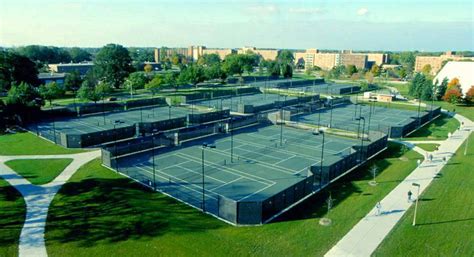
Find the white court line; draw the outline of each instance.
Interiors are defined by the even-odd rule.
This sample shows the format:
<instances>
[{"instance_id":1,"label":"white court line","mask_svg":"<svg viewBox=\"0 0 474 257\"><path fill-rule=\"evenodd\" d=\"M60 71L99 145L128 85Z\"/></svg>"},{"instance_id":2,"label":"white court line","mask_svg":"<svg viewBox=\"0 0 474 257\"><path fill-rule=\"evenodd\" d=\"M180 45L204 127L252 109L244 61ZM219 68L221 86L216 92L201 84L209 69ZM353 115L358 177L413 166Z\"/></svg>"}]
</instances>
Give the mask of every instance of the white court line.
<instances>
[{"instance_id":1,"label":"white court line","mask_svg":"<svg viewBox=\"0 0 474 257\"><path fill-rule=\"evenodd\" d=\"M291 156L282 160L275 163L275 165L278 165L279 163L287 161L295 157L296 157L296 155L292 155L294 156Z\"/></svg>"},{"instance_id":2,"label":"white court line","mask_svg":"<svg viewBox=\"0 0 474 257\"><path fill-rule=\"evenodd\" d=\"M250 197L261 192L261 191L265 190L273 185L269 185L256 191L251 194L247 195L243 197L236 201L241 201Z\"/></svg>"},{"instance_id":3,"label":"white court line","mask_svg":"<svg viewBox=\"0 0 474 257\"><path fill-rule=\"evenodd\" d=\"M134 165L134 167L135 167L146 172L150 174L154 174L153 173L149 171L149 170L142 166ZM181 186L198 193L201 194L202 192L185 185L181 184L178 185ZM176 178L174 179L180 180L186 183L196 187L202 190L202 187L199 187L186 181L171 175L169 176ZM156 176L163 178L165 181L169 179L169 177L160 176L160 175L155 173L155 177ZM217 194L204 188L204 190L215 195ZM211 195L207 195L207 196L217 200L217 198ZM159 173L160 173L164 174L158 170L155 170ZM168 174L164 173L166 174L164 175L170 175Z\"/></svg>"},{"instance_id":4,"label":"white court line","mask_svg":"<svg viewBox=\"0 0 474 257\"><path fill-rule=\"evenodd\" d=\"M227 182L212 189L210 189L210 191L215 192L215 190L216 190L223 187L235 182L243 178L242 176L240 177L238 177L238 178L231 181Z\"/></svg>"},{"instance_id":5,"label":"white court line","mask_svg":"<svg viewBox=\"0 0 474 257\"><path fill-rule=\"evenodd\" d=\"M204 162L209 164L207 165L210 166L215 166L222 169L222 171L229 173L233 175L237 175L235 173L243 177L265 185L272 184L270 185L276 184L276 182L254 175L243 172L226 166L220 165L207 161ZM176 153L179 155L184 155L184 158L189 158L200 161L202 161L193 156L183 153ZM258 181L261 180L263 181Z\"/></svg>"},{"instance_id":6,"label":"white court line","mask_svg":"<svg viewBox=\"0 0 474 257\"><path fill-rule=\"evenodd\" d=\"M202 175L201 173L194 171L188 168L184 167L180 165L176 165L176 167L178 167L182 169L186 170L191 173L195 174ZM208 178L209 178L222 183L226 183L226 182L219 179L218 179L206 174L205 177Z\"/></svg>"}]
</instances>

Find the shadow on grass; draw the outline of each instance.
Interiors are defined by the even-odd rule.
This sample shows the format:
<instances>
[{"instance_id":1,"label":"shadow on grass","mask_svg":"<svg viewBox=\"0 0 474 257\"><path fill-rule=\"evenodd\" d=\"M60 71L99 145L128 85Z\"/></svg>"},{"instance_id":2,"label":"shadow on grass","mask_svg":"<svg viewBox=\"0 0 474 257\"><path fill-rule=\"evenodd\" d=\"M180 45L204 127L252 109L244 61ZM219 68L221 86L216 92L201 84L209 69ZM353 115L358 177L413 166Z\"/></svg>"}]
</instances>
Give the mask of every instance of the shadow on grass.
<instances>
[{"instance_id":1,"label":"shadow on grass","mask_svg":"<svg viewBox=\"0 0 474 257\"><path fill-rule=\"evenodd\" d=\"M466 218L464 219L457 219L442 221L426 222L428 223L415 224L418 226L434 225L441 224L451 223L462 222L474 220L474 218Z\"/></svg>"},{"instance_id":2,"label":"shadow on grass","mask_svg":"<svg viewBox=\"0 0 474 257\"><path fill-rule=\"evenodd\" d=\"M448 130L449 129L442 126L444 126L449 123L449 122L452 117L448 115L444 114L441 114L438 118L422 127L418 130L411 134L408 138L421 137L428 137L432 136L437 137L439 136L435 136L436 132L444 130Z\"/></svg>"},{"instance_id":3,"label":"shadow on grass","mask_svg":"<svg viewBox=\"0 0 474 257\"><path fill-rule=\"evenodd\" d=\"M219 228L227 225L164 195L152 192L126 178L103 178L101 179L85 179L79 182L72 182L65 184L56 197L52 206L49 211L46 237L48 244L57 244L72 242L76 243L83 247L90 247L102 243L112 243L131 239L144 240L170 233L187 233Z\"/></svg>"},{"instance_id":4,"label":"shadow on grass","mask_svg":"<svg viewBox=\"0 0 474 257\"><path fill-rule=\"evenodd\" d=\"M18 243L20 233L23 226L24 221L26 212L26 207L23 199L20 193L12 187L5 184L8 182L0 181L0 247L6 247L14 245ZM0 251L0 255L2 255Z\"/></svg>"},{"instance_id":5,"label":"shadow on grass","mask_svg":"<svg viewBox=\"0 0 474 257\"><path fill-rule=\"evenodd\" d=\"M327 212L327 207L326 200L329 196L329 192L331 192L331 197L337 200L332 204L333 208L352 195L357 194L367 196L373 195L370 193L365 193L353 182L362 181L369 181L374 177L368 170L374 163L378 168L379 172L383 171L391 165L386 159L389 158L399 158L404 154L401 150L401 144L389 143L387 150L381 153L376 157L360 167L343 177L326 188L322 191L312 196L274 220L273 222L279 222L303 219L320 218L324 216ZM385 183L394 182L392 181L386 181ZM381 184L385 182L377 182Z\"/></svg>"}]
</instances>

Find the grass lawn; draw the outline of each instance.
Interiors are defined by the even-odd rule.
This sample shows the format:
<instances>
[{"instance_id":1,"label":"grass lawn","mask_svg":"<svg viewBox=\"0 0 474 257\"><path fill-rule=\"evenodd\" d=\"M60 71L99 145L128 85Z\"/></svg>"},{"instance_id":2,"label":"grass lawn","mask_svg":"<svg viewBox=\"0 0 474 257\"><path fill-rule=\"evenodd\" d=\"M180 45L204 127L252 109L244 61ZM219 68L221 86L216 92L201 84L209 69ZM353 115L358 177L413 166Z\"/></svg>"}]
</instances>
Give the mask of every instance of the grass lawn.
<instances>
[{"instance_id":1,"label":"grass lawn","mask_svg":"<svg viewBox=\"0 0 474 257\"><path fill-rule=\"evenodd\" d=\"M456 105L441 101L435 101L434 104L438 106L440 106L444 109L451 111L454 109L455 109L456 113L460 114L464 116L472 121L474 121L474 105Z\"/></svg>"},{"instance_id":2,"label":"grass lawn","mask_svg":"<svg viewBox=\"0 0 474 257\"><path fill-rule=\"evenodd\" d=\"M26 212L26 206L21 194L17 191L4 180L0 178L0 256L18 256L18 246L19 238L24 221Z\"/></svg>"},{"instance_id":3,"label":"grass lawn","mask_svg":"<svg viewBox=\"0 0 474 257\"><path fill-rule=\"evenodd\" d=\"M470 134L468 156L463 155L465 144L459 148L456 154L442 170L439 176L421 196L418 208L417 219L417 226L413 228L412 223L414 207L410 208L402 219L385 239L375 252L374 256L470 256L474 256L474 174L473 170L474 146L474 136Z\"/></svg>"},{"instance_id":4,"label":"grass lawn","mask_svg":"<svg viewBox=\"0 0 474 257\"><path fill-rule=\"evenodd\" d=\"M425 143L421 144L417 144L415 145L426 151L432 152L436 150L439 145L439 144L428 143Z\"/></svg>"},{"instance_id":5,"label":"grass lawn","mask_svg":"<svg viewBox=\"0 0 474 257\"><path fill-rule=\"evenodd\" d=\"M389 150L383 153L375 160L380 171L376 180L380 183L374 188L367 183L372 179L367 167L362 168L334 184L329 189L335 202L334 207L327 216L324 201L327 197L327 191L309 199L273 223L254 227L234 227L209 216L161 194L151 192L100 165L100 160L95 160L82 167L60 191L53 201L49 213L46 231L46 243L49 256L227 256L321 256L339 240L389 192L415 168L416 162L422 156L412 151L402 153L398 144L390 144ZM320 218L329 216L334 221L331 227L323 227L318 224Z\"/></svg>"},{"instance_id":6,"label":"grass lawn","mask_svg":"<svg viewBox=\"0 0 474 257\"><path fill-rule=\"evenodd\" d=\"M31 183L37 185L42 185L50 182L60 174L72 161L72 159L19 159L17 160L12 160L5 163L8 166Z\"/></svg>"},{"instance_id":7,"label":"grass lawn","mask_svg":"<svg viewBox=\"0 0 474 257\"><path fill-rule=\"evenodd\" d=\"M423 140L443 140L448 138L448 133L452 133L458 129L460 125L459 121L447 115L442 114L432 122L422 127L418 130L413 133L408 137L404 138L407 140L412 140L416 141Z\"/></svg>"},{"instance_id":8,"label":"grass lawn","mask_svg":"<svg viewBox=\"0 0 474 257\"><path fill-rule=\"evenodd\" d=\"M84 150L74 149L68 149L58 145L56 145L33 134L27 132L19 133L13 134L0 134L0 155L30 155L41 154L45 155L62 154L67 154L84 152Z\"/></svg>"}]
</instances>

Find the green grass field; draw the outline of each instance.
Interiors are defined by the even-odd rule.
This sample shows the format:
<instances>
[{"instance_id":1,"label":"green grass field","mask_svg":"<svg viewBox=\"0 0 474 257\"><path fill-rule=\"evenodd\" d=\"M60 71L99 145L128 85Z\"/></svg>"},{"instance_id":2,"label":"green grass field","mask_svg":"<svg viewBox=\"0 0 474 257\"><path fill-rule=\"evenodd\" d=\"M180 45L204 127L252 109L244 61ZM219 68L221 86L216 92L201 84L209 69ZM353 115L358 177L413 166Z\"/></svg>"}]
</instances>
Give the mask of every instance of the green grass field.
<instances>
[{"instance_id":1,"label":"green grass field","mask_svg":"<svg viewBox=\"0 0 474 257\"><path fill-rule=\"evenodd\" d=\"M84 152L84 150L74 149L68 149L58 145L56 145L33 134L26 132L21 133L11 134L0 134L0 155L31 155L40 154L44 155L63 154L67 154Z\"/></svg>"},{"instance_id":2,"label":"green grass field","mask_svg":"<svg viewBox=\"0 0 474 257\"><path fill-rule=\"evenodd\" d=\"M60 174L72 161L72 159L20 159L16 160L12 160L5 163L8 166L31 183L37 185L41 185L46 184L50 182Z\"/></svg>"},{"instance_id":3,"label":"green grass field","mask_svg":"<svg viewBox=\"0 0 474 257\"><path fill-rule=\"evenodd\" d=\"M464 156L465 143L459 148L456 154L442 170L439 176L421 196L417 216L417 227L412 227L413 207L409 209L402 219L385 239L376 251L374 256L470 256L474 256L474 174L473 170L474 146L474 136L470 134L468 155Z\"/></svg>"},{"instance_id":4,"label":"green grass field","mask_svg":"<svg viewBox=\"0 0 474 257\"><path fill-rule=\"evenodd\" d=\"M416 146L417 146L426 151L427 151L431 152L436 150L439 145L439 144L428 143L424 143L422 144L416 144Z\"/></svg>"},{"instance_id":5,"label":"green grass field","mask_svg":"<svg viewBox=\"0 0 474 257\"><path fill-rule=\"evenodd\" d=\"M388 193L415 168L416 162L421 156L412 151L401 153L399 145L391 144L389 150L381 154L375 161L380 170L377 180L379 184L375 188L367 184L372 178L366 166L362 168L334 184L329 188L335 201L335 206L327 216L324 201L328 195L327 191L309 199L271 224L253 227L235 227L203 214L198 211L161 194L151 192L123 177L101 166L98 159L82 167L60 191L53 201L49 214L46 231L47 247L49 256L220 256L321 256L339 240L381 199ZM333 226L323 227L318 224L319 219L326 216L333 220Z\"/></svg>"},{"instance_id":6,"label":"green grass field","mask_svg":"<svg viewBox=\"0 0 474 257\"><path fill-rule=\"evenodd\" d=\"M17 191L4 180L0 178L0 256L10 257L11 256L18 256L18 243L26 212L26 206L21 194Z\"/></svg>"},{"instance_id":7,"label":"green grass field","mask_svg":"<svg viewBox=\"0 0 474 257\"><path fill-rule=\"evenodd\" d=\"M408 140L412 140L416 141L423 140L443 140L448 138L448 133L452 133L458 129L460 125L459 121L447 115L443 114L436 119L428 124L427 124L404 139Z\"/></svg>"}]
</instances>

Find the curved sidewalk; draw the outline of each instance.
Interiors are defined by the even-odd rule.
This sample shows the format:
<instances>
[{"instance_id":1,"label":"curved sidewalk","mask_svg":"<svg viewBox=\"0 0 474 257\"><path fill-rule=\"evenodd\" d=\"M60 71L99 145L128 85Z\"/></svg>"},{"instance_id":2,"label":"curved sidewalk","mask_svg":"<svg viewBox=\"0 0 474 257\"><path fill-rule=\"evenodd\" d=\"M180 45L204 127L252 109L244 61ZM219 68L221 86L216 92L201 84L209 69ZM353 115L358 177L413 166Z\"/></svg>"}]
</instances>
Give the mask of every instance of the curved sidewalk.
<instances>
[{"instance_id":1,"label":"curved sidewalk","mask_svg":"<svg viewBox=\"0 0 474 257\"><path fill-rule=\"evenodd\" d=\"M358 223L331 249L325 255L326 257L359 256L370 256L414 202L407 202L407 192L413 189L412 183L416 183L420 184L420 196L446 163L468 137L470 132L474 129L474 123L465 117L456 114L454 117L465 124L464 128L453 133L451 137L443 141L436 142L440 144L438 151L432 152L433 158L432 162L424 160L421 164L381 201L382 211L381 215L377 216L377 208L375 207ZM425 151L421 149L415 149L424 153ZM411 142L400 142L406 144L411 144ZM445 158L446 162L442 159Z\"/></svg>"},{"instance_id":2,"label":"curved sidewalk","mask_svg":"<svg viewBox=\"0 0 474 257\"><path fill-rule=\"evenodd\" d=\"M41 257L47 256L44 238L44 234L48 210L50 204L56 194L63 184L67 182L72 175L82 166L86 163L100 156L100 150L76 154L52 155L36 155L14 156L0 156L0 176L21 193L25 201L27 210L24 225L21 232L19 246L19 256L22 257L28 256ZM5 163L10 160L25 159L58 159L61 158L70 158L74 160L51 182L43 185L34 185L8 167Z\"/></svg>"}]
</instances>

